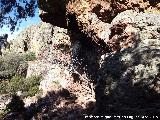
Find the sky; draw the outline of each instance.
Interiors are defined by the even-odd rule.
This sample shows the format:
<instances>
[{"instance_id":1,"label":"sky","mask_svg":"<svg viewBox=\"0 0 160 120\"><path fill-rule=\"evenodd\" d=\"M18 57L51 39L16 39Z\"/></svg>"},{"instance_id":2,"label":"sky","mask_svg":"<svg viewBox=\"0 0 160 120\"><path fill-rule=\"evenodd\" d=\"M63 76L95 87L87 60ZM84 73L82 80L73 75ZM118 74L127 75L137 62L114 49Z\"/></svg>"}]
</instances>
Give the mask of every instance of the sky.
<instances>
[{"instance_id":1,"label":"sky","mask_svg":"<svg viewBox=\"0 0 160 120\"><path fill-rule=\"evenodd\" d=\"M30 26L31 25L40 23L40 21L41 21L39 17L38 8L37 8L35 16L30 18L29 16L26 20L22 20L22 24L21 22L20 25L18 32L15 28L15 32L14 30L13 34L11 34L10 29L6 26L8 25L4 25L4 27L2 28L0 28L0 35L2 35L6 33L8 34L8 39L9 41L13 39L22 31L26 28Z\"/></svg>"}]
</instances>

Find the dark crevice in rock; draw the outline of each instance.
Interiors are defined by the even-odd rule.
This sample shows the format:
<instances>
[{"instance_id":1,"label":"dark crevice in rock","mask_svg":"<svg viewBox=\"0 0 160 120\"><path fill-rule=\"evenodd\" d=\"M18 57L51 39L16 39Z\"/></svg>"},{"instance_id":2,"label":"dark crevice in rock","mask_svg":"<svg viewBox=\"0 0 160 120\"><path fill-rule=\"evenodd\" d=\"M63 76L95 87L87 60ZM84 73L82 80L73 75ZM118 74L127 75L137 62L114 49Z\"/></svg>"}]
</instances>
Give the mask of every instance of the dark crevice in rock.
<instances>
[{"instance_id":1,"label":"dark crevice in rock","mask_svg":"<svg viewBox=\"0 0 160 120\"><path fill-rule=\"evenodd\" d=\"M52 13L43 13L45 14L40 14L40 17L43 22L49 23L53 25L61 27L66 28L66 21L64 21L65 17L65 15L61 14L57 14L56 16L58 17L50 16Z\"/></svg>"},{"instance_id":2,"label":"dark crevice in rock","mask_svg":"<svg viewBox=\"0 0 160 120\"><path fill-rule=\"evenodd\" d=\"M159 3L159 0L148 0L150 5L154 7Z\"/></svg>"},{"instance_id":3,"label":"dark crevice in rock","mask_svg":"<svg viewBox=\"0 0 160 120\"><path fill-rule=\"evenodd\" d=\"M28 47L27 42L24 41L24 52L28 51Z\"/></svg>"},{"instance_id":4,"label":"dark crevice in rock","mask_svg":"<svg viewBox=\"0 0 160 120\"><path fill-rule=\"evenodd\" d=\"M113 19L115 17L112 16L112 12L109 10L103 10L103 12L99 11L103 8L102 7L101 5L98 5L92 9L92 12L95 13L100 20L106 23L110 23Z\"/></svg>"},{"instance_id":5,"label":"dark crevice in rock","mask_svg":"<svg viewBox=\"0 0 160 120\"><path fill-rule=\"evenodd\" d=\"M69 14L68 17L68 29L70 32L71 41L72 57L72 63L76 71L82 75L82 74L87 73L88 77L92 79L94 81L97 76L97 72L99 68L99 63L100 57L104 52L109 51L104 42L105 41L99 40L98 44L93 41L92 38L88 37L85 33L82 33L78 25L78 23L76 19L75 14Z\"/></svg>"}]
</instances>

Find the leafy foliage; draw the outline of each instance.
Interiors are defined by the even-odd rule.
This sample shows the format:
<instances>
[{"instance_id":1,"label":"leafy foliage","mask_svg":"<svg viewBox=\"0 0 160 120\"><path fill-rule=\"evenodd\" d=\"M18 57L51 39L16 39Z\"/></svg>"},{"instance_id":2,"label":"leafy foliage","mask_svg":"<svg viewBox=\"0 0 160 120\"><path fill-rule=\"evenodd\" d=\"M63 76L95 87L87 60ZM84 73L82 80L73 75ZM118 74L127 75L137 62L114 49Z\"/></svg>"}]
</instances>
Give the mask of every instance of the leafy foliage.
<instances>
[{"instance_id":1,"label":"leafy foliage","mask_svg":"<svg viewBox=\"0 0 160 120\"><path fill-rule=\"evenodd\" d=\"M12 76L17 75L25 76L27 71L28 65L27 61L32 61L36 59L36 57L34 53L32 52L28 53L22 55L14 53L9 53L3 56L0 56L0 79L10 79Z\"/></svg>"},{"instance_id":2,"label":"leafy foliage","mask_svg":"<svg viewBox=\"0 0 160 120\"><path fill-rule=\"evenodd\" d=\"M24 59L27 61L32 61L36 59L36 56L34 52L30 52L24 55Z\"/></svg>"},{"instance_id":3,"label":"leafy foliage","mask_svg":"<svg viewBox=\"0 0 160 120\"><path fill-rule=\"evenodd\" d=\"M39 92L39 86L41 78L40 76L33 76L29 78L25 78L20 76L15 76L9 81L4 81L0 83L0 94L16 94L16 92L20 91L22 92L22 96L25 97L29 96L33 96L37 93Z\"/></svg>"},{"instance_id":4,"label":"leafy foliage","mask_svg":"<svg viewBox=\"0 0 160 120\"><path fill-rule=\"evenodd\" d=\"M4 24L8 25L9 28L10 26L10 30L13 31L14 31L16 26L20 21L22 19L26 19L27 17L31 17L35 16L35 11L37 7L37 0L1 0L0 3L0 9L1 7L0 14L0 28L2 28Z\"/></svg>"},{"instance_id":5,"label":"leafy foliage","mask_svg":"<svg viewBox=\"0 0 160 120\"><path fill-rule=\"evenodd\" d=\"M22 73L18 73L18 69L21 69L22 72L25 72L25 69L27 69L27 63L24 59L23 56L21 56L17 54L13 53L10 53L3 56L0 56L0 79L9 79L16 74L20 74ZM22 67L24 68L19 68Z\"/></svg>"}]
</instances>

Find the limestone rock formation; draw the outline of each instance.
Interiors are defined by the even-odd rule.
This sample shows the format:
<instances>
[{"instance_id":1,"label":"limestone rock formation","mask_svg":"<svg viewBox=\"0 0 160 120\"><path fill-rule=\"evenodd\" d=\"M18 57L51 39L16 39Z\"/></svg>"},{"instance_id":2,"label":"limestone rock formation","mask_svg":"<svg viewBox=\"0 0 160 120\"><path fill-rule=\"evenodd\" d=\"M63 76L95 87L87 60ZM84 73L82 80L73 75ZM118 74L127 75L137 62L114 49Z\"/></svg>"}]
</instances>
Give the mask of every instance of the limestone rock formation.
<instances>
[{"instance_id":1,"label":"limestone rock formation","mask_svg":"<svg viewBox=\"0 0 160 120\"><path fill-rule=\"evenodd\" d=\"M28 61L28 65L27 76L28 77L36 75L36 76L40 75L44 78L43 79L42 83L40 87L44 92L50 91L48 89L52 90L54 88L48 87L51 85L52 87L52 83L58 79L60 83L60 80L64 82L65 77L65 73L64 75L63 72L66 69L69 73L70 57L70 38L68 35L67 30L59 27L54 26L49 23L41 22L40 24L31 26L18 35L18 36L12 43L11 47L11 51L14 51L20 53L32 52L36 54L36 60L32 61Z\"/></svg>"},{"instance_id":2,"label":"limestone rock formation","mask_svg":"<svg viewBox=\"0 0 160 120\"><path fill-rule=\"evenodd\" d=\"M160 63L160 35L159 31L160 25L160 15L151 14L143 13L139 13L128 10L128 11L123 12L118 15L113 19L112 24L117 24L121 25L126 24L126 28L121 32L131 33L135 35L133 44L129 47L122 49L115 53L110 54L104 58L104 62L99 72L100 73L100 77L99 81L97 85L96 92L97 108L101 111L98 111L99 113L106 114L106 113L111 114L121 115L125 114L130 115L138 115L159 114L159 109L155 107L159 105L159 95L160 91L159 87ZM122 41L123 45L128 38L122 39L123 34L119 34L120 39L116 39L120 46ZM113 35L116 36L116 34Z\"/></svg>"},{"instance_id":3,"label":"limestone rock formation","mask_svg":"<svg viewBox=\"0 0 160 120\"><path fill-rule=\"evenodd\" d=\"M57 20L53 19L48 19L49 13L55 13L52 11L63 11L63 19L61 19L61 24L64 24L67 20L67 26L70 33L71 40L71 44L72 52L71 50L72 57L76 59L73 63L76 67L79 66L77 70L80 74L82 69L87 67L82 67L82 63L89 68L92 68L96 75L93 77L97 84L95 92L96 98L96 112L104 114L108 113L109 114L115 113L118 114L124 113L137 114L143 114L150 113L149 108L143 104L148 104L153 107L158 101L150 100L153 98L159 97L158 93L159 89L158 87L159 73L159 18L160 18L159 14L155 14L159 7L159 2L155 1L133 0L135 1L127 0L116 1L114 0L105 0L107 1L99 0L72 0L64 2L66 4L61 7L55 7L56 5L58 6L60 2L55 3L54 5L44 0L40 0L46 3L49 7L40 7L41 11L40 16L44 21L56 24ZM97 57L88 57L93 55L94 51L95 51ZM93 49L89 54L87 47ZM87 72L91 69L86 69L87 73L91 75L92 72ZM80 62L81 58L86 62ZM67 8L65 11L63 7ZM97 61L95 62L89 62L90 61ZM39 7L41 4L39 1ZM93 68L92 66L98 66ZM156 109L152 109L156 111L157 113ZM133 100L130 98L134 98Z\"/></svg>"},{"instance_id":4,"label":"limestone rock formation","mask_svg":"<svg viewBox=\"0 0 160 120\"><path fill-rule=\"evenodd\" d=\"M27 77L34 75L41 75L43 79L40 84L40 88L43 94L41 99L36 100L35 97L26 99L26 102L31 101L27 105L29 110L31 110L31 118L37 119L33 117L44 117L44 119L76 119L84 113L100 115L151 115L160 114L159 104L160 102L160 51L160 14L156 12L159 11L159 1L153 0L38 0L40 11L40 17L43 21L39 25L31 26L24 31L16 38L11 46L11 50L19 53L34 52L36 55L37 59L28 63ZM88 105L91 110L88 110Z\"/></svg>"},{"instance_id":5,"label":"limestone rock formation","mask_svg":"<svg viewBox=\"0 0 160 120\"><path fill-rule=\"evenodd\" d=\"M74 18L77 23L77 27L84 33L88 35L86 36L92 37L92 40L96 42L97 44L104 45L102 44L103 42L107 43L109 39L109 36L111 33L109 29L111 27L109 23L111 23L114 18L115 17L120 13L128 9L130 9L138 11L138 12L143 11L150 9L155 6L159 2L153 1L154 2L139 0L132 0L134 1L128 0L123 0L119 1L115 0L105 0L107 1L99 0L88 0L90 1L84 0L73 0L75 1L70 1L67 6L67 13L69 21L69 27L72 26L73 22L72 18L73 20ZM157 9L159 8L154 8Z\"/></svg>"},{"instance_id":6,"label":"limestone rock formation","mask_svg":"<svg viewBox=\"0 0 160 120\"><path fill-rule=\"evenodd\" d=\"M59 43L57 42L62 41L65 43L63 44L68 44L69 40L67 39L69 39L67 35L66 36L63 34L66 34L66 30L62 31L60 28L60 31L57 31L58 28L57 28L50 24L49 23L41 22L38 26L34 25L26 29L17 36L14 40L13 42L12 40L11 51L19 52L17 53L34 52L38 57L38 54L42 51L43 51L48 47L54 46L52 45ZM64 37L66 39L63 41ZM63 32L60 32L61 31Z\"/></svg>"},{"instance_id":7,"label":"limestone rock formation","mask_svg":"<svg viewBox=\"0 0 160 120\"><path fill-rule=\"evenodd\" d=\"M77 97L75 100L76 103L84 108L85 108L89 101L90 102L95 102L95 95L93 90L93 86L94 85L90 84L89 79L85 76L80 76L79 74L73 73L73 64L71 60L72 56L77 56L79 60L79 53L80 52L76 53L77 48L71 48L71 42L69 34L67 30L68 29L61 28L56 26L52 26L50 23L46 23L42 22L40 24L33 26L30 27L25 30L21 33L19 35L13 42L13 45L11 45L11 49L14 51L25 53L25 52L32 52L36 53L36 60L32 61L28 61L27 77L34 76L34 75L38 76L42 76L42 80L40 84L39 88L42 92L42 97L46 96L49 92L54 91L58 91L62 89L67 89L70 93L74 93ZM35 103L37 100L33 97L25 100L26 102L28 101L25 106L29 106L31 103ZM96 56L94 50L89 50L88 48L88 53L91 53L90 57L86 58L88 63L90 63L89 59L92 57L93 51ZM85 54L86 47L83 52L81 51L80 55ZM71 55L71 51L75 51L75 55ZM24 49L25 44L27 47L26 51ZM76 39L81 39L84 37L80 37ZM93 72L91 68L89 73ZM78 83L80 82L81 84Z\"/></svg>"}]
</instances>

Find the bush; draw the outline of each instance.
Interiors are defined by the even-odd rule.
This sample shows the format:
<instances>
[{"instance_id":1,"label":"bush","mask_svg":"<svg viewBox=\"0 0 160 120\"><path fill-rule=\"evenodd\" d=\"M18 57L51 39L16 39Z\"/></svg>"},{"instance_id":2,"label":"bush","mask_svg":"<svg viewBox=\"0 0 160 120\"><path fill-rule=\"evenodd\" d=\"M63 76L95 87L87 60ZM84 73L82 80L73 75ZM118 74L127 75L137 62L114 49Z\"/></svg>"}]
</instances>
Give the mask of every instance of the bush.
<instances>
[{"instance_id":1,"label":"bush","mask_svg":"<svg viewBox=\"0 0 160 120\"><path fill-rule=\"evenodd\" d=\"M28 61L32 61L36 59L36 56L34 52L30 52L24 55L24 60Z\"/></svg>"},{"instance_id":2,"label":"bush","mask_svg":"<svg viewBox=\"0 0 160 120\"><path fill-rule=\"evenodd\" d=\"M20 91L22 92L22 96L25 97L29 96L33 96L37 93L39 92L39 88L41 77L39 76L33 76L29 78L25 78L20 76L15 76L9 81L1 82L0 85L0 94L16 94L16 92Z\"/></svg>"},{"instance_id":3,"label":"bush","mask_svg":"<svg viewBox=\"0 0 160 120\"><path fill-rule=\"evenodd\" d=\"M5 110L0 110L0 120L3 120L3 117L10 111L7 109L3 109Z\"/></svg>"},{"instance_id":4,"label":"bush","mask_svg":"<svg viewBox=\"0 0 160 120\"><path fill-rule=\"evenodd\" d=\"M29 53L25 54L23 54L9 53L3 56L0 56L0 79L10 79L13 77L11 76L17 75L24 76L25 78L27 71L28 65L27 61L32 61L36 59L36 55L32 52Z\"/></svg>"},{"instance_id":5,"label":"bush","mask_svg":"<svg viewBox=\"0 0 160 120\"><path fill-rule=\"evenodd\" d=\"M11 79L12 76L16 75L20 75L23 73L18 73L17 69L18 70L19 69L23 70L19 72L26 72L28 65L26 61L24 60L23 56L13 53L10 53L3 56L0 56L0 79ZM20 68L21 67L23 68Z\"/></svg>"}]
</instances>

